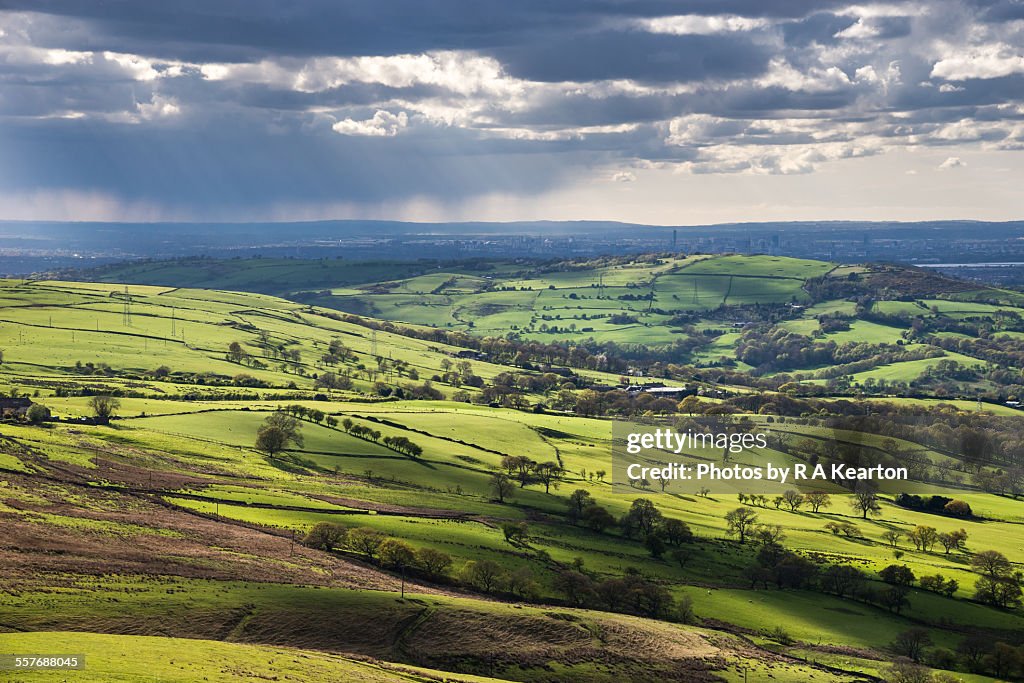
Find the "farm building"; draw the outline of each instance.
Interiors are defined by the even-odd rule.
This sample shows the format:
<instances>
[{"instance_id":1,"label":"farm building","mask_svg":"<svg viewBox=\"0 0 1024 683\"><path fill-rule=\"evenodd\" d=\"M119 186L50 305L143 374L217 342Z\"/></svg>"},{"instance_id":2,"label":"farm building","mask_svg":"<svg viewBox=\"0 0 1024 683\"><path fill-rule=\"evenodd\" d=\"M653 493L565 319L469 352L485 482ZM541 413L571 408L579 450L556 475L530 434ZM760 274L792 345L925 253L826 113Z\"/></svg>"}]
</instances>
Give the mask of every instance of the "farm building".
<instances>
[{"instance_id":1,"label":"farm building","mask_svg":"<svg viewBox=\"0 0 1024 683\"><path fill-rule=\"evenodd\" d=\"M0 397L0 416L5 418L14 417L21 417L25 415L33 403L29 398L25 397L14 398L6 397Z\"/></svg>"},{"instance_id":2,"label":"farm building","mask_svg":"<svg viewBox=\"0 0 1024 683\"><path fill-rule=\"evenodd\" d=\"M642 391L659 397L680 399L696 393L692 387L644 387Z\"/></svg>"}]
</instances>

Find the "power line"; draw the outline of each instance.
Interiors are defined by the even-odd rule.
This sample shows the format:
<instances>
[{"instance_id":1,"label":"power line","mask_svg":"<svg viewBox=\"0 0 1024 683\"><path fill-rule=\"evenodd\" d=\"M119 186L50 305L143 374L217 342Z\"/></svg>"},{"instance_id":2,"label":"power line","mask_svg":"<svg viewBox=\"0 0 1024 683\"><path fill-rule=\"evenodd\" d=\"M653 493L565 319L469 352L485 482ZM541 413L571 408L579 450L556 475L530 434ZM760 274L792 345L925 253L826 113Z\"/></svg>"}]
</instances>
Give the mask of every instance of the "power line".
<instances>
[{"instance_id":1,"label":"power line","mask_svg":"<svg viewBox=\"0 0 1024 683\"><path fill-rule=\"evenodd\" d=\"M125 285L124 292L123 315L123 324L126 326L131 326L131 299L127 285Z\"/></svg>"}]
</instances>

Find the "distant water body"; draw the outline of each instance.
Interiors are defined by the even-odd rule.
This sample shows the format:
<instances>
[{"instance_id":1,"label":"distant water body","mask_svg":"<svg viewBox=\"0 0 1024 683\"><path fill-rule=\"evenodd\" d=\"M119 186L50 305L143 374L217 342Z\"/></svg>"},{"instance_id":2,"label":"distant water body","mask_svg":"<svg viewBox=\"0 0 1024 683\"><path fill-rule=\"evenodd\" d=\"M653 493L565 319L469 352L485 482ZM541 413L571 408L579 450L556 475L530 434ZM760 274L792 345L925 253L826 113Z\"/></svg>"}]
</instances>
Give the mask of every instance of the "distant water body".
<instances>
[{"instance_id":1,"label":"distant water body","mask_svg":"<svg viewBox=\"0 0 1024 683\"><path fill-rule=\"evenodd\" d=\"M925 264L913 264L919 267L928 268L990 268L1009 267L1024 266L1024 262L981 262L977 263L947 263Z\"/></svg>"}]
</instances>

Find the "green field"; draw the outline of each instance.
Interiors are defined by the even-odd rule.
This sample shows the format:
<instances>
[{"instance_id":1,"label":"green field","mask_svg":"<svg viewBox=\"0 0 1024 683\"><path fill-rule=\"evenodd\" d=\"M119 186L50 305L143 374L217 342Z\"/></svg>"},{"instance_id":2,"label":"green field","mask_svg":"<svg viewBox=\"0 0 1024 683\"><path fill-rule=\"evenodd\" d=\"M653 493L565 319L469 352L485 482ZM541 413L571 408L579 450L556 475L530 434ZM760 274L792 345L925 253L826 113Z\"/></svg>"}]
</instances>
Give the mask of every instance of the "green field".
<instances>
[{"instance_id":1,"label":"green field","mask_svg":"<svg viewBox=\"0 0 1024 683\"><path fill-rule=\"evenodd\" d=\"M546 342L554 335L561 339L593 339L601 342L667 344L679 337L668 323L672 316L662 311L701 311L725 306L802 301L807 297L801 286L806 278L822 275L830 269L830 264L775 257L688 257L585 268L572 267L544 269L537 273L500 275L486 279L451 273L439 273L355 289L336 290L329 299L317 298L317 303L350 311L411 323L472 331L475 335L502 334L512 331L521 338ZM635 318L635 322L618 322L612 319L615 314Z\"/></svg>"},{"instance_id":2,"label":"green field","mask_svg":"<svg viewBox=\"0 0 1024 683\"><path fill-rule=\"evenodd\" d=\"M267 680L317 681L332 680L364 681L368 683L396 683L436 681L440 672L373 661L358 661L318 651L177 638L61 632L40 633L0 634L0 646L6 652L27 654L51 651L81 655L84 661L82 670L60 671L61 680L128 682L144 679L172 682L208 681ZM19 681L54 681L54 673L18 672ZM498 679L445 674L447 680L468 683L484 683Z\"/></svg>"},{"instance_id":3,"label":"green field","mask_svg":"<svg viewBox=\"0 0 1024 683\"><path fill-rule=\"evenodd\" d=\"M985 340L1019 333L1013 306L934 294L872 301L836 290L831 281L892 273L774 257L661 257L592 262L447 264L441 269L372 264L346 271L334 262L137 264L108 272L143 284L37 281L0 282L0 385L5 393L46 406L61 421L34 423L12 414L0 425L0 515L7 539L0 547L0 651L85 653L89 669L66 680L208 679L538 681L720 680L841 681L884 675L902 634L917 627L928 632L927 663L956 668L963 680L988 681L957 655L933 663L932 654L960 649L969 635L1019 646L1024 612L1016 599L997 607L978 596L984 579L972 559L996 549L1014 572L1024 568L1021 498L989 482L1015 473L1021 412L1006 403L1014 378L992 360L1013 347L986 348L965 326L985 325ZM899 506L896 485L880 487L877 514L860 516L845 489L830 483L831 505L816 512L715 490L699 496L676 488L632 488L611 474L612 419L663 416L672 423L693 413L734 414L734 425L769 427L781 440L769 453L779 465L841 458L912 458L925 491L969 504L973 514L962 518ZM809 563L816 577L837 566L861 571L858 594L824 590L818 578L795 586L757 578L764 545ZM651 501L664 520L684 522L694 538L669 544L620 524L636 500ZM845 427L842 418L909 414L938 426L911 439ZM257 432L281 409L294 416L301 437L273 450L257 444ZM882 570L895 563L915 574L899 605L886 608ZM725 519L740 508L779 541L740 542ZM539 469L514 471L501 501L493 485L511 455L556 468L546 487ZM915 547L908 531L967 532L959 548ZM580 491L612 521L595 527L570 515L570 495ZM696 392L695 404L615 387L653 382ZM303 539L319 523L341 528L349 540L331 549ZM416 559L395 560L353 540L389 538ZM119 398L110 422L92 420L96 394ZM946 596L921 586L919 578L937 573L958 583ZM966 457L969 430L983 431L985 456ZM429 552L448 559L438 572L425 569ZM348 379L342 389L322 384L327 372ZM233 283L251 293L200 287ZM477 570L498 566L493 585Z\"/></svg>"}]
</instances>

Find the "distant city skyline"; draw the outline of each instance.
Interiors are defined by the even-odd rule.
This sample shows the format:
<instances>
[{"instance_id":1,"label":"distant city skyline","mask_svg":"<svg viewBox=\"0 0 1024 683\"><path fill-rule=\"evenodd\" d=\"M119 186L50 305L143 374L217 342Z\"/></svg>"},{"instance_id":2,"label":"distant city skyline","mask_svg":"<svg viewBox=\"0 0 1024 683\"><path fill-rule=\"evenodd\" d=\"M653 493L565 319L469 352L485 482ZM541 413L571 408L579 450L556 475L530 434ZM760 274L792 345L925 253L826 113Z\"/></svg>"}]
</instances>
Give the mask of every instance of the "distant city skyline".
<instances>
[{"instance_id":1,"label":"distant city skyline","mask_svg":"<svg viewBox=\"0 0 1024 683\"><path fill-rule=\"evenodd\" d=\"M794 220L1024 219L1024 2L1013 0L859 3L834 1L670 0L526 2L252 2L213 0L164 3L7 0L0 11L0 220L255 221L367 218L420 221L607 220L663 225Z\"/></svg>"}]
</instances>

